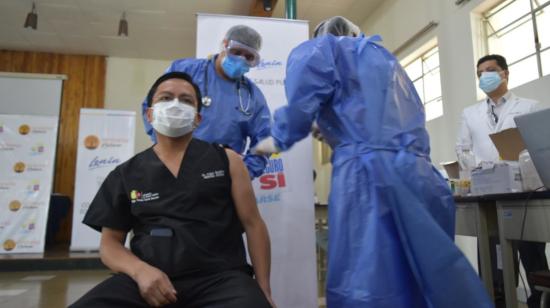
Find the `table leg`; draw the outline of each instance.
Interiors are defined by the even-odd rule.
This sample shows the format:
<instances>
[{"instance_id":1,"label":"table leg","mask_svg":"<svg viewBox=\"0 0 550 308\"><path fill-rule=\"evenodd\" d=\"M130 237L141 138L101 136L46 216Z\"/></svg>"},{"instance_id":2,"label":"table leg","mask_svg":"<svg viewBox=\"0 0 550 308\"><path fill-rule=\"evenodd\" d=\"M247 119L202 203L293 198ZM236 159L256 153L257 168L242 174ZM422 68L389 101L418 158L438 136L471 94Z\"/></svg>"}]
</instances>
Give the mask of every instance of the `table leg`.
<instances>
[{"instance_id":1,"label":"table leg","mask_svg":"<svg viewBox=\"0 0 550 308\"><path fill-rule=\"evenodd\" d=\"M502 206L497 204L497 209L499 232L499 236L501 248L501 252L503 267L504 288L505 296L506 308L517 308L518 304L516 290L515 275L512 242L505 237L505 233L503 229L504 223L504 210Z\"/></svg>"},{"instance_id":2,"label":"table leg","mask_svg":"<svg viewBox=\"0 0 550 308\"><path fill-rule=\"evenodd\" d=\"M491 298L494 300L493 279L490 252L488 220L489 215L491 215L490 211L494 211L494 207L479 205L477 209L478 242L480 262L480 273L484 284Z\"/></svg>"}]
</instances>

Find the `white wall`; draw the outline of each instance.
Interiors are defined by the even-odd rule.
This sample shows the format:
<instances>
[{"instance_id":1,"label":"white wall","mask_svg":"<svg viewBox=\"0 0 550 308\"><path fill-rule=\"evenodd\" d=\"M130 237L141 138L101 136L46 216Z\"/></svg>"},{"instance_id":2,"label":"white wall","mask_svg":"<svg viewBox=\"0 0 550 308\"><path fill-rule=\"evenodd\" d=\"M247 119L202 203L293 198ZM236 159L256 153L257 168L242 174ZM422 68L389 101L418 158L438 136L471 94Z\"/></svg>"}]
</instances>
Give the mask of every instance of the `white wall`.
<instances>
[{"instance_id":1,"label":"white wall","mask_svg":"<svg viewBox=\"0 0 550 308\"><path fill-rule=\"evenodd\" d=\"M382 35L384 46L393 51L430 22L435 21L439 23L438 27L423 36L397 56L402 59L431 39L437 37L439 49L442 90L444 106L444 116L428 122L427 127L430 134L432 160L437 167L444 161L455 160L454 145L460 117L462 110L477 101L477 82L475 74L475 66L478 58L484 55L481 51L481 41L478 34L479 30L477 19L478 12L496 1L472 0L461 6L456 6L453 0L387 0L371 14L361 28L367 35L374 34ZM519 95L541 101L550 100L550 88L544 84L549 85L550 75L545 78L537 80L512 90Z\"/></svg>"},{"instance_id":2,"label":"white wall","mask_svg":"<svg viewBox=\"0 0 550 308\"><path fill-rule=\"evenodd\" d=\"M141 152L152 144L145 133L141 117L141 104L152 84L166 69L170 65L171 61L141 59L109 57L107 61L106 91L105 96L105 109L126 110L134 111L137 113L136 120L135 147L136 153Z\"/></svg>"}]
</instances>

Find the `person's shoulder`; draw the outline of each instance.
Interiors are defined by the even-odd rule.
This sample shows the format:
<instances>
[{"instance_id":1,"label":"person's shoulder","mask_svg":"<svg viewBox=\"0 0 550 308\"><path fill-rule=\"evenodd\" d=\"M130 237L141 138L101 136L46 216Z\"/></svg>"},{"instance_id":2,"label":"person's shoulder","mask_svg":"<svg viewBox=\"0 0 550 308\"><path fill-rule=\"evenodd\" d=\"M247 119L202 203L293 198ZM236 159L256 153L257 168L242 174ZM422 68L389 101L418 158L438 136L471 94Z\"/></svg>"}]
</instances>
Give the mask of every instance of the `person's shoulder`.
<instances>
[{"instance_id":1,"label":"person's shoulder","mask_svg":"<svg viewBox=\"0 0 550 308\"><path fill-rule=\"evenodd\" d=\"M128 174L128 172L130 172L138 170L142 170L143 163L148 161L150 160L149 156L151 151L152 151L152 147L149 148L134 155L134 156L117 166L112 172L118 172L121 174Z\"/></svg>"},{"instance_id":2,"label":"person's shoulder","mask_svg":"<svg viewBox=\"0 0 550 308\"><path fill-rule=\"evenodd\" d=\"M512 94L512 98L516 100L517 102L522 104L523 105L527 105L531 106L535 105L539 103L537 100L527 98L518 96L513 93Z\"/></svg>"},{"instance_id":3,"label":"person's shoulder","mask_svg":"<svg viewBox=\"0 0 550 308\"><path fill-rule=\"evenodd\" d=\"M183 71L201 66L202 65L206 62L208 61L208 59L200 58L180 58L182 59L177 59L172 62L171 66L171 70L174 71Z\"/></svg>"}]
</instances>

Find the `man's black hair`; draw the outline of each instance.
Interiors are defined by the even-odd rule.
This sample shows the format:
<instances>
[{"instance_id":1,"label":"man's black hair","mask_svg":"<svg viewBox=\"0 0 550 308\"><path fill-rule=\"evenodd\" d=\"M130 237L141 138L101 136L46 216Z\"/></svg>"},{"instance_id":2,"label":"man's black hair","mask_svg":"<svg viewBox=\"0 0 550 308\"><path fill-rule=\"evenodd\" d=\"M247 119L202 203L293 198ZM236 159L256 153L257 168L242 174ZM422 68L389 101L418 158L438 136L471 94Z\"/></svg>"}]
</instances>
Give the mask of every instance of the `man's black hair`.
<instances>
[{"instance_id":1,"label":"man's black hair","mask_svg":"<svg viewBox=\"0 0 550 308\"><path fill-rule=\"evenodd\" d=\"M163 82L170 79L181 79L186 81L193 86L196 94L197 104L197 111L199 114L202 106L202 98L201 93L199 88L193 81L191 77L187 74L183 72L179 72L175 71L176 72L172 72L166 73L158 78L152 86L148 93L147 98L147 106L150 107L152 106L152 101L153 97L156 92L159 85Z\"/></svg>"},{"instance_id":2,"label":"man's black hair","mask_svg":"<svg viewBox=\"0 0 550 308\"><path fill-rule=\"evenodd\" d=\"M478 60L476 68L478 68L482 63L487 61L494 60L496 61L498 66L504 70L508 70L508 66L506 60L503 56L495 54L490 54L492 55L487 55L483 57Z\"/></svg>"}]
</instances>

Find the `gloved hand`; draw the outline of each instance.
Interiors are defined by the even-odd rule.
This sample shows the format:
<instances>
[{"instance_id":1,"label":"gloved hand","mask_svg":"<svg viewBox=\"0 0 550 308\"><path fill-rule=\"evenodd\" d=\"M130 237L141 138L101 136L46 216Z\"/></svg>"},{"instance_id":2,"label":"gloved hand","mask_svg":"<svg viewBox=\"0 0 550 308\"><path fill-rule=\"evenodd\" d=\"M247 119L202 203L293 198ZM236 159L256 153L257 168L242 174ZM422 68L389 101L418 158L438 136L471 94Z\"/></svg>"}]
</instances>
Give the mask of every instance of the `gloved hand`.
<instances>
[{"instance_id":1,"label":"gloved hand","mask_svg":"<svg viewBox=\"0 0 550 308\"><path fill-rule=\"evenodd\" d=\"M324 142L324 137L320 131L320 130L316 122L313 122L311 129L311 133L314 138L321 142Z\"/></svg>"},{"instance_id":2,"label":"gloved hand","mask_svg":"<svg viewBox=\"0 0 550 308\"><path fill-rule=\"evenodd\" d=\"M251 151L252 154L261 155L270 155L270 154L279 152L280 150L275 144L275 140L270 136L258 142L258 143Z\"/></svg>"}]
</instances>

